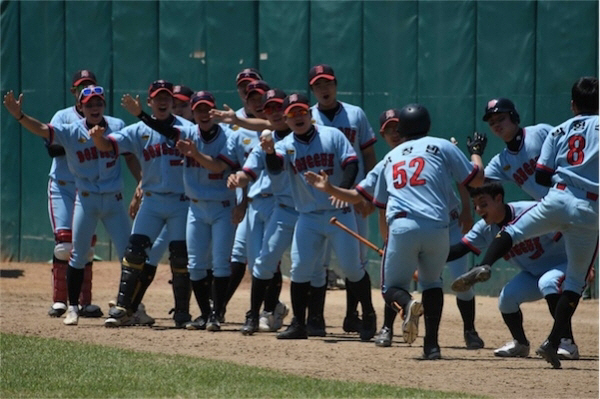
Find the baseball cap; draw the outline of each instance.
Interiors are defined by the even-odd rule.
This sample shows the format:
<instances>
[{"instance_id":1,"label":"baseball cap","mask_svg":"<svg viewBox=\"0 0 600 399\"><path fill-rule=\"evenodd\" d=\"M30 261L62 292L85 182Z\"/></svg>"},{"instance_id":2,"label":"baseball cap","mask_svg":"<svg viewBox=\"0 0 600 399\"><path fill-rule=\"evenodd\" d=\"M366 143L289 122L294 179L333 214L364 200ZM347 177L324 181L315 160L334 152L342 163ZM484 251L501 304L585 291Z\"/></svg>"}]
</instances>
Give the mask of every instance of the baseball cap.
<instances>
[{"instance_id":1,"label":"baseball cap","mask_svg":"<svg viewBox=\"0 0 600 399\"><path fill-rule=\"evenodd\" d=\"M215 107L216 101L212 93L208 91L199 91L195 93L194 93L191 99L191 104L192 110L197 106L202 103L206 104L213 108Z\"/></svg>"},{"instance_id":2,"label":"baseball cap","mask_svg":"<svg viewBox=\"0 0 600 399\"><path fill-rule=\"evenodd\" d=\"M305 95L298 93L293 93L286 97L283 102L284 114L287 114L292 108L297 107L301 107L308 110L310 107L309 99Z\"/></svg>"},{"instance_id":3,"label":"baseball cap","mask_svg":"<svg viewBox=\"0 0 600 399\"><path fill-rule=\"evenodd\" d=\"M380 126L380 132L383 132L384 129L387 124L392 121L399 122L399 110L395 109L390 109L383 112L382 113L379 118Z\"/></svg>"},{"instance_id":4,"label":"baseball cap","mask_svg":"<svg viewBox=\"0 0 600 399\"><path fill-rule=\"evenodd\" d=\"M97 83L95 75L93 72L83 69L85 70L80 70L75 73L72 80L72 86L74 87L79 85L84 82L88 81L95 85Z\"/></svg>"},{"instance_id":5,"label":"baseball cap","mask_svg":"<svg viewBox=\"0 0 600 399\"><path fill-rule=\"evenodd\" d=\"M186 86L182 85L175 85L173 88L173 96L178 99L185 102L191 101L190 100L194 93L193 90Z\"/></svg>"},{"instance_id":6,"label":"baseball cap","mask_svg":"<svg viewBox=\"0 0 600 399\"><path fill-rule=\"evenodd\" d=\"M105 100L104 93L104 89L100 86L90 85L81 90L80 94L79 95L79 101L83 104L87 103L91 98L96 97L100 97L104 102Z\"/></svg>"},{"instance_id":7,"label":"baseball cap","mask_svg":"<svg viewBox=\"0 0 600 399\"><path fill-rule=\"evenodd\" d=\"M321 64L314 66L310 69L309 74L309 85L313 85L316 80L323 78L329 80L335 80L336 78L332 67L328 65L324 64Z\"/></svg>"},{"instance_id":8,"label":"baseball cap","mask_svg":"<svg viewBox=\"0 0 600 399\"><path fill-rule=\"evenodd\" d=\"M512 113L517 114L516 109L514 104L511 100L504 98L491 99L486 105L485 112L483 117L483 121L487 121L491 116L492 114L499 113Z\"/></svg>"},{"instance_id":9,"label":"baseball cap","mask_svg":"<svg viewBox=\"0 0 600 399\"><path fill-rule=\"evenodd\" d=\"M261 95L265 94L269 89L270 91L270 87L265 81L259 80L255 80L248 84L246 88L246 99L248 99L251 94L255 92L257 92L261 94Z\"/></svg>"},{"instance_id":10,"label":"baseball cap","mask_svg":"<svg viewBox=\"0 0 600 399\"><path fill-rule=\"evenodd\" d=\"M263 78L262 77L258 70L257 70L253 68L246 68L237 74L236 79L236 85L238 85L243 82L245 81L249 81L251 82L256 80L260 80Z\"/></svg>"},{"instance_id":11,"label":"baseball cap","mask_svg":"<svg viewBox=\"0 0 600 399\"><path fill-rule=\"evenodd\" d=\"M150 98L154 98L158 93L162 91L166 91L171 95L173 95L173 84L164 80L157 80L152 83L149 87L148 92Z\"/></svg>"},{"instance_id":12,"label":"baseball cap","mask_svg":"<svg viewBox=\"0 0 600 399\"><path fill-rule=\"evenodd\" d=\"M263 107L267 105L268 103L275 102L281 104L282 104L284 100L286 97L286 95L284 91L280 89L271 89L269 90L263 94L262 101Z\"/></svg>"}]
</instances>

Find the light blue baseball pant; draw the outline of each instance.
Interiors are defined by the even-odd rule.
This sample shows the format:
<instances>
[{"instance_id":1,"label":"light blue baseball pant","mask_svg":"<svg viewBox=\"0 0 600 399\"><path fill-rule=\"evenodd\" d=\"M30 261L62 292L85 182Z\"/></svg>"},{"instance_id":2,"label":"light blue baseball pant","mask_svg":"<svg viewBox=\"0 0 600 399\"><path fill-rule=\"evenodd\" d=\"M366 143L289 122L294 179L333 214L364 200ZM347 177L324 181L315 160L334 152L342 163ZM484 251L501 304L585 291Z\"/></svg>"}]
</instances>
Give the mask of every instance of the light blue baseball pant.
<instances>
[{"instance_id":1,"label":"light blue baseball pant","mask_svg":"<svg viewBox=\"0 0 600 399\"><path fill-rule=\"evenodd\" d=\"M88 256L91 246L92 238L94 234L99 220L102 222L106 230L111 238L116 249L120 261L124 255L125 249L128 243L129 232L131 228L128 216L123 204L121 192L105 193L101 194L84 191L78 191L75 202L73 221L73 248L69 262L70 266L77 269L83 269L85 265L89 260Z\"/></svg>"},{"instance_id":2,"label":"light blue baseball pant","mask_svg":"<svg viewBox=\"0 0 600 399\"><path fill-rule=\"evenodd\" d=\"M273 195L266 197L257 196L249 200L249 204L247 212L246 251L247 249L247 265L249 270L252 271L255 262L260 254L267 225L274 212L275 202L275 197Z\"/></svg>"},{"instance_id":3,"label":"light blue baseball pant","mask_svg":"<svg viewBox=\"0 0 600 399\"><path fill-rule=\"evenodd\" d=\"M76 191L75 183L61 180L49 179L48 186L48 212L50 221L54 234L59 230L71 230L72 228L74 206L75 206Z\"/></svg>"},{"instance_id":4,"label":"light blue baseball pant","mask_svg":"<svg viewBox=\"0 0 600 399\"><path fill-rule=\"evenodd\" d=\"M187 217L186 240L188 252L188 269L191 281L197 281L204 279L207 275L207 270L212 268L215 277L227 277L231 275L231 270L229 261L235 234L235 225L231 222L233 206L232 201L208 201L191 199L190 205Z\"/></svg>"},{"instance_id":5,"label":"light blue baseball pant","mask_svg":"<svg viewBox=\"0 0 600 399\"><path fill-rule=\"evenodd\" d=\"M570 188L563 190L551 188L546 196L537 204L521 215L517 220L505 227L505 231L511 236L514 244L529 238L539 236L550 232L561 231L565 240L565 246L568 259L568 265L563 290L569 290L581 295L585 288L587 275L596 260L598 245L598 200L577 198L572 193L581 197L582 193Z\"/></svg>"},{"instance_id":6,"label":"light blue baseball pant","mask_svg":"<svg viewBox=\"0 0 600 399\"><path fill-rule=\"evenodd\" d=\"M520 303L537 301L551 294L557 294L561 293L561 285L564 281L566 264L560 267L552 269L540 276L536 276L527 271L522 271L519 273L504 286L498 299L498 307L500 312L508 314L518 312L520 308Z\"/></svg>"},{"instance_id":7,"label":"light blue baseball pant","mask_svg":"<svg viewBox=\"0 0 600 399\"><path fill-rule=\"evenodd\" d=\"M350 282L357 282L364 277L365 271L360 262L359 249L357 240L329 222L334 215L338 220L352 230L356 231L356 220L354 214L349 208L305 213L300 213L295 228L292 243L291 256L292 260L291 281L298 283L312 282L315 287L313 278L318 272L317 268L323 268L322 256L327 240L330 241L339 263L341 269ZM320 287L325 284L324 280Z\"/></svg>"},{"instance_id":8,"label":"light blue baseball pant","mask_svg":"<svg viewBox=\"0 0 600 399\"><path fill-rule=\"evenodd\" d=\"M469 256L466 255L446 264L450 272L450 276L453 280L457 278L468 271L468 266ZM463 236L459 222L457 218L450 222L449 229L450 239L449 243L456 243L460 242ZM455 292L457 298L463 301L471 301L474 297L474 289L472 286L469 290L462 292Z\"/></svg>"},{"instance_id":9,"label":"light blue baseball pant","mask_svg":"<svg viewBox=\"0 0 600 399\"><path fill-rule=\"evenodd\" d=\"M267 280L273 278L282 257L286 249L290 247L292 243L294 229L298 216L298 212L293 208L276 203L265 230L262 246L260 254L254 263L253 272L253 276L258 279Z\"/></svg>"},{"instance_id":10,"label":"light blue baseball pant","mask_svg":"<svg viewBox=\"0 0 600 399\"><path fill-rule=\"evenodd\" d=\"M157 266L164 254L167 250L169 245L168 234L166 226L164 226L159 235L154 241L152 246L148 253L148 259L147 263L152 266Z\"/></svg>"},{"instance_id":11,"label":"light blue baseball pant","mask_svg":"<svg viewBox=\"0 0 600 399\"><path fill-rule=\"evenodd\" d=\"M368 218L364 218L352 208L356 219L357 233L363 237L367 238L369 230L368 227ZM368 247L364 244L359 242L360 261L364 268L366 269L368 262ZM322 261L325 270L329 268L329 265L331 261L331 257L332 247L330 243L328 243L324 252Z\"/></svg>"},{"instance_id":12,"label":"light blue baseball pant","mask_svg":"<svg viewBox=\"0 0 600 399\"><path fill-rule=\"evenodd\" d=\"M187 210L189 206L189 202L185 195L176 193L164 194L145 191L140 207L133 224L132 230L132 234L138 234L148 236L153 243L166 226L167 236L167 242L178 241L185 241L185 228L187 220ZM150 252L147 248L146 253Z\"/></svg>"},{"instance_id":13,"label":"light blue baseball pant","mask_svg":"<svg viewBox=\"0 0 600 399\"><path fill-rule=\"evenodd\" d=\"M442 288L442 273L449 251L449 232L447 226L439 223L423 219L412 219L401 217L392 220L388 226L388 239L384 254L382 278L382 292L384 293L391 287L402 289L411 293L411 283L413 279L413 273L417 268L419 276L419 283L423 291L435 288Z\"/></svg>"},{"instance_id":14,"label":"light blue baseball pant","mask_svg":"<svg viewBox=\"0 0 600 399\"><path fill-rule=\"evenodd\" d=\"M247 255L246 242L247 238L248 222L248 210L245 215L241 222L236 226L234 242L231 253L231 262L247 263Z\"/></svg>"}]
</instances>

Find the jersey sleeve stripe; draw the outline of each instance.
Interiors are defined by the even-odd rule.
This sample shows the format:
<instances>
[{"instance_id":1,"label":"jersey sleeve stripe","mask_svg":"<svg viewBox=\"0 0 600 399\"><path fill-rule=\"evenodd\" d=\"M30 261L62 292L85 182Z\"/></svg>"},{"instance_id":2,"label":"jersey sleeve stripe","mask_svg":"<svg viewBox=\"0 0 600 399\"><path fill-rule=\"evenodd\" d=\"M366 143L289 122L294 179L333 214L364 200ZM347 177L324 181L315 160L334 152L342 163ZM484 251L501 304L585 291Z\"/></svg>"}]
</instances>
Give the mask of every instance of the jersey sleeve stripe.
<instances>
[{"instance_id":1,"label":"jersey sleeve stripe","mask_svg":"<svg viewBox=\"0 0 600 399\"><path fill-rule=\"evenodd\" d=\"M557 232L553 237L553 241L556 242L557 242L562 238L562 234L561 232Z\"/></svg>"},{"instance_id":2,"label":"jersey sleeve stripe","mask_svg":"<svg viewBox=\"0 0 600 399\"><path fill-rule=\"evenodd\" d=\"M363 150L375 144L377 140L375 137L360 146L360 149Z\"/></svg>"},{"instance_id":3,"label":"jersey sleeve stripe","mask_svg":"<svg viewBox=\"0 0 600 399\"><path fill-rule=\"evenodd\" d=\"M467 186L474 178L478 172L479 171L479 167L478 165L474 165L474 167L472 171L467 177L461 184L464 186Z\"/></svg>"},{"instance_id":4,"label":"jersey sleeve stripe","mask_svg":"<svg viewBox=\"0 0 600 399\"><path fill-rule=\"evenodd\" d=\"M463 237L461 240L461 242L467 246L471 251L477 255L481 255L481 251L476 247L469 242L466 238L467 237Z\"/></svg>"},{"instance_id":5,"label":"jersey sleeve stripe","mask_svg":"<svg viewBox=\"0 0 600 399\"><path fill-rule=\"evenodd\" d=\"M358 160L357 156L349 156L342 164L342 168L345 168L347 164L351 163L352 162L358 162Z\"/></svg>"},{"instance_id":6,"label":"jersey sleeve stripe","mask_svg":"<svg viewBox=\"0 0 600 399\"><path fill-rule=\"evenodd\" d=\"M47 145L52 145L54 142L54 134L55 136L54 127L50 124L48 124L49 135L47 143Z\"/></svg>"},{"instance_id":7,"label":"jersey sleeve stripe","mask_svg":"<svg viewBox=\"0 0 600 399\"><path fill-rule=\"evenodd\" d=\"M373 196L370 195L365 189L358 185L355 188L359 194L361 194L367 201L372 202L373 200Z\"/></svg>"},{"instance_id":8,"label":"jersey sleeve stripe","mask_svg":"<svg viewBox=\"0 0 600 399\"><path fill-rule=\"evenodd\" d=\"M244 167L243 169L242 167L243 172L246 173L254 182L257 178L257 176L252 170L252 169Z\"/></svg>"},{"instance_id":9,"label":"jersey sleeve stripe","mask_svg":"<svg viewBox=\"0 0 600 399\"><path fill-rule=\"evenodd\" d=\"M545 172L554 173L555 171L555 170L544 165L539 163L537 163L536 166L536 170L544 171Z\"/></svg>"},{"instance_id":10,"label":"jersey sleeve stripe","mask_svg":"<svg viewBox=\"0 0 600 399\"><path fill-rule=\"evenodd\" d=\"M237 169L239 166L238 164L234 162L224 155L223 154L219 154L217 157L217 159L219 159L226 163L228 165L233 169Z\"/></svg>"},{"instance_id":11,"label":"jersey sleeve stripe","mask_svg":"<svg viewBox=\"0 0 600 399\"><path fill-rule=\"evenodd\" d=\"M115 159L119 154L119 147L117 142L114 138L109 135L108 138L109 142L110 141L113 148L113 150L115 154Z\"/></svg>"},{"instance_id":12,"label":"jersey sleeve stripe","mask_svg":"<svg viewBox=\"0 0 600 399\"><path fill-rule=\"evenodd\" d=\"M381 209L386 209L386 205L385 203L381 203L376 200L376 199L372 199L374 200L372 201L375 206Z\"/></svg>"}]
</instances>

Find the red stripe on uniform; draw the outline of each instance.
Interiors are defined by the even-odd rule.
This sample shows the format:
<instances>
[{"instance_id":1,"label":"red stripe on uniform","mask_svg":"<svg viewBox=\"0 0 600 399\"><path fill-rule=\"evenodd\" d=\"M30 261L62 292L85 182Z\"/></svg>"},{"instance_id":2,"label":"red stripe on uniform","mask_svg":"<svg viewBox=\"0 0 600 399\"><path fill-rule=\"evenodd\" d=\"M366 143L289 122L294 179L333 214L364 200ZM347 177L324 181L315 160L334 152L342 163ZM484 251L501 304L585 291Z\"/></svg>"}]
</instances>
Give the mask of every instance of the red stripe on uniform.
<instances>
[{"instance_id":1,"label":"red stripe on uniform","mask_svg":"<svg viewBox=\"0 0 600 399\"><path fill-rule=\"evenodd\" d=\"M464 179L462 183L460 183L464 186L467 186L473 179L479 171L479 169L478 165L474 165L474 167L472 171L467 177L468 178Z\"/></svg>"},{"instance_id":2,"label":"red stripe on uniform","mask_svg":"<svg viewBox=\"0 0 600 399\"><path fill-rule=\"evenodd\" d=\"M375 137L373 138L362 145L360 147L361 150L363 150L375 144L377 140Z\"/></svg>"},{"instance_id":3,"label":"red stripe on uniform","mask_svg":"<svg viewBox=\"0 0 600 399\"><path fill-rule=\"evenodd\" d=\"M464 237L461 240L463 244L464 244L473 252L477 255L480 255L481 253L481 252L478 248L474 246Z\"/></svg>"},{"instance_id":4,"label":"red stripe on uniform","mask_svg":"<svg viewBox=\"0 0 600 399\"><path fill-rule=\"evenodd\" d=\"M367 201L371 202L373 201L373 197L363 188L361 186L357 186L355 187L357 191L357 192L363 196Z\"/></svg>"}]
</instances>

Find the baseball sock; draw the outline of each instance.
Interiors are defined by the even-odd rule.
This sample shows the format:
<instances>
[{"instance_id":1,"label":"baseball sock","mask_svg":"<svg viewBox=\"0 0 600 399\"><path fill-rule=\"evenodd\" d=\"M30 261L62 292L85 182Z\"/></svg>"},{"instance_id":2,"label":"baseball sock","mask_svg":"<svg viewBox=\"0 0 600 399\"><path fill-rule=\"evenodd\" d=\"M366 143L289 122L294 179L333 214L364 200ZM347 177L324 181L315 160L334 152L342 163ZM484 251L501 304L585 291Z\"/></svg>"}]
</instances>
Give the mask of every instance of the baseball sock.
<instances>
[{"instance_id":1,"label":"baseball sock","mask_svg":"<svg viewBox=\"0 0 600 399\"><path fill-rule=\"evenodd\" d=\"M79 298L83 281L84 275L84 269L77 269L69 265L66 272L67 284L69 301L69 305L74 306L79 306Z\"/></svg>"},{"instance_id":2,"label":"baseball sock","mask_svg":"<svg viewBox=\"0 0 600 399\"><path fill-rule=\"evenodd\" d=\"M207 319L211 312L211 309L209 299L212 279L209 276L197 281L192 280L191 283L194 294L199 307L201 312L201 316Z\"/></svg>"},{"instance_id":3,"label":"baseball sock","mask_svg":"<svg viewBox=\"0 0 600 399\"><path fill-rule=\"evenodd\" d=\"M138 278L138 283L132 299L131 306L132 311L136 312L148 288L152 282L155 276L157 268L149 263L145 263L141 272Z\"/></svg>"},{"instance_id":4,"label":"baseball sock","mask_svg":"<svg viewBox=\"0 0 600 399\"><path fill-rule=\"evenodd\" d=\"M208 285L210 287L209 294L209 299L213 299L215 295L214 291L215 289L213 282L214 274L213 276L213 271L212 269L208 269L207 271Z\"/></svg>"},{"instance_id":5,"label":"baseball sock","mask_svg":"<svg viewBox=\"0 0 600 399\"><path fill-rule=\"evenodd\" d=\"M251 306L250 311L253 316L258 317L261 305L265 299L266 292L268 291L268 287L273 284L272 279L260 279L254 276L252 277L251 296ZM267 308L265 304L265 311Z\"/></svg>"},{"instance_id":6,"label":"baseball sock","mask_svg":"<svg viewBox=\"0 0 600 399\"><path fill-rule=\"evenodd\" d=\"M523 316L521 310L517 312L511 313L501 313L505 323L507 326L513 338L521 344L524 345L529 345L529 342L526 337L523 326Z\"/></svg>"},{"instance_id":7,"label":"baseball sock","mask_svg":"<svg viewBox=\"0 0 600 399\"><path fill-rule=\"evenodd\" d=\"M308 315L308 319L310 323L311 318L324 316L324 308L326 293L327 284L320 287L315 287L311 286L309 292Z\"/></svg>"},{"instance_id":8,"label":"baseball sock","mask_svg":"<svg viewBox=\"0 0 600 399\"><path fill-rule=\"evenodd\" d=\"M279 299L282 287L282 272L278 269L274 274L274 275L266 289L264 300L264 310L268 312L273 312L276 306L279 302Z\"/></svg>"},{"instance_id":9,"label":"baseball sock","mask_svg":"<svg viewBox=\"0 0 600 399\"><path fill-rule=\"evenodd\" d=\"M473 298L467 301L456 298L457 306L460 312L463 321L464 327L464 331L470 331L475 329L474 325L475 313L475 299Z\"/></svg>"},{"instance_id":10,"label":"baseball sock","mask_svg":"<svg viewBox=\"0 0 600 399\"><path fill-rule=\"evenodd\" d=\"M231 262L231 274L229 278L229 283L225 290L226 294L224 298L224 305L225 307L234 294L241 282L244 276L246 269L246 264L239 262ZM215 286L215 290L217 290L216 285Z\"/></svg>"},{"instance_id":11,"label":"baseball sock","mask_svg":"<svg viewBox=\"0 0 600 399\"><path fill-rule=\"evenodd\" d=\"M230 287L230 277L214 277L215 295L213 299L213 309L216 314L220 315L226 304L226 296L228 287Z\"/></svg>"},{"instance_id":12,"label":"baseball sock","mask_svg":"<svg viewBox=\"0 0 600 399\"><path fill-rule=\"evenodd\" d=\"M291 282L291 291L292 307L295 319L298 324L305 326L306 324L306 311L309 291L310 289L310 282L303 283L299 283Z\"/></svg>"},{"instance_id":13,"label":"baseball sock","mask_svg":"<svg viewBox=\"0 0 600 399\"><path fill-rule=\"evenodd\" d=\"M566 289L562 294L557 304L554 316L555 319L553 327L548 339L554 347L558 347L561 338L564 337L572 317L578 305L580 295L575 292Z\"/></svg>"},{"instance_id":14,"label":"baseball sock","mask_svg":"<svg viewBox=\"0 0 600 399\"><path fill-rule=\"evenodd\" d=\"M353 316L357 309L358 303L359 302L357 297L352 293L352 291L347 288L346 291L346 316L351 317ZM348 287L349 283L349 281L346 277L345 281L346 283L346 287Z\"/></svg>"},{"instance_id":15,"label":"baseball sock","mask_svg":"<svg viewBox=\"0 0 600 399\"><path fill-rule=\"evenodd\" d=\"M434 288L432 289L424 290L422 293L422 299L424 314L425 328L424 347L427 348L438 346L438 332L442 313L444 298L442 288Z\"/></svg>"},{"instance_id":16,"label":"baseball sock","mask_svg":"<svg viewBox=\"0 0 600 399\"><path fill-rule=\"evenodd\" d=\"M550 294L545 297L548 304L549 309L551 314L553 318L556 310L556 307L560 298L560 294ZM572 343L575 343L572 330L572 323L570 318L569 322L567 327L562 338L566 338L571 339Z\"/></svg>"},{"instance_id":17,"label":"baseball sock","mask_svg":"<svg viewBox=\"0 0 600 399\"><path fill-rule=\"evenodd\" d=\"M487 250L481 263L481 265L487 265L492 266L496 261L502 257L511 249L512 245L512 239L510 235L504 231L501 231L491 243Z\"/></svg>"},{"instance_id":18,"label":"baseball sock","mask_svg":"<svg viewBox=\"0 0 600 399\"><path fill-rule=\"evenodd\" d=\"M392 308L388 305L386 304L384 307L384 320L383 325L384 327L388 327L389 329L393 329L393 324L395 320L397 313L397 311Z\"/></svg>"},{"instance_id":19,"label":"baseball sock","mask_svg":"<svg viewBox=\"0 0 600 399\"><path fill-rule=\"evenodd\" d=\"M362 279L357 282L352 282L348 281L349 285L347 288L351 289L360 302L362 307L362 311L363 315L368 314L374 313L374 309L372 304L371 291L371 286L369 274L366 271Z\"/></svg>"}]
</instances>

